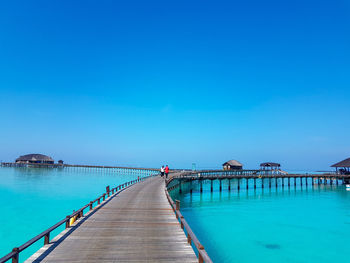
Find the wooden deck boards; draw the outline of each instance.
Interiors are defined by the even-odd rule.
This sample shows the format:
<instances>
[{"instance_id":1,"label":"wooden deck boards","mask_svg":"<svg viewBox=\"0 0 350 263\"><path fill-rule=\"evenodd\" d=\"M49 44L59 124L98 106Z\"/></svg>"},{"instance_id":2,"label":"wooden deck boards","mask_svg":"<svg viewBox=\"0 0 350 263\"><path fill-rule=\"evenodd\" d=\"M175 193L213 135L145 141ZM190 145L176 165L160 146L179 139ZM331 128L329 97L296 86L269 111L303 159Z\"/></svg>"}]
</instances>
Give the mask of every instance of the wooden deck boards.
<instances>
[{"instance_id":1,"label":"wooden deck boards","mask_svg":"<svg viewBox=\"0 0 350 263\"><path fill-rule=\"evenodd\" d=\"M43 247L25 262L184 262L199 262L184 233L174 215L164 193L164 180L158 177L154 177L133 186L113 198L101 208L84 220L62 240Z\"/></svg>"}]
</instances>

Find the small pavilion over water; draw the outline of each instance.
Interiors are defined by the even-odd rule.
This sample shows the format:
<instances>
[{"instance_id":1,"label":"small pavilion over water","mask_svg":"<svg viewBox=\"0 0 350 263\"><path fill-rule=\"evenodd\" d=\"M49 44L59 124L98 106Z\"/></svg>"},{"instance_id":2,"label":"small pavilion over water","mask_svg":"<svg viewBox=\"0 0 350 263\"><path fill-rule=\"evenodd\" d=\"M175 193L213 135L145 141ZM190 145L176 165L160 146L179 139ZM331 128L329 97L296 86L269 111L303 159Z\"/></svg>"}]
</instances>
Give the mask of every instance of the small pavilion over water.
<instances>
[{"instance_id":1,"label":"small pavilion over water","mask_svg":"<svg viewBox=\"0 0 350 263\"><path fill-rule=\"evenodd\" d=\"M336 168L336 172L337 174L346 175L350 175L350 158L348 158L344 160L332 165L331 167L335 167Z\"/></svg>"},{"instance_id":2,"label":"small pavilion over water","mask_svg":"<svg viewBox=\"0 0 350 263\"><path fill-rule=\"evenodd\" d=\"M272 162L265 162L260 164L260 170L264 172L265 173L272 173L270 174L279 173L281 171L280 167L282 166L278 163Z\"/></svg>"}]
</instances>

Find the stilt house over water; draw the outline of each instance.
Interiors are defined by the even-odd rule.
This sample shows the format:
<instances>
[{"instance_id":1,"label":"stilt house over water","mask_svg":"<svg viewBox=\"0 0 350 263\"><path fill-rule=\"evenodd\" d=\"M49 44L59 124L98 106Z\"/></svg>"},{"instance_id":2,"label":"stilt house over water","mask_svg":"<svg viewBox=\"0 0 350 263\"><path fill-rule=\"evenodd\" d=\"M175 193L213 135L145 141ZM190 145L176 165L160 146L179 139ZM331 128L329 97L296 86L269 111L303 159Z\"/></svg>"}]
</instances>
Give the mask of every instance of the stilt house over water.
<instances>
[{"instance_id":1,"label":"stilt house over water","mask_svg":"<svg viewBox=\"0 0 350 263\"><path fill-rule=\"evenodd\" d=\"M50 157L42 154L26 154L28 155L24 155L17 158L15 162L18 163L36 164L54 164L54 160Z\"/></svg>"},{"instance_id":2,"label":"stilt house over water","mask_svg":"<svg viewBox=\"0 0 350 263\"><path fill-rule=\"evenodd\" d=\"M239 162L236 160L232 160L225 162L223 165L223 170L241 170L243 169L243 165Z\"/></svg>"},{"instance_id":3,"label":"stilt house over water","mask_svg":"<svg viewBox=\"0 0 350 263\"><path fill-rule=\"evenodd\" d=\"M335 164L330 167L335 167L336 169L336 173L339 174L350 175L350 158L348 158Z\"/></svg>"}]
</instances>

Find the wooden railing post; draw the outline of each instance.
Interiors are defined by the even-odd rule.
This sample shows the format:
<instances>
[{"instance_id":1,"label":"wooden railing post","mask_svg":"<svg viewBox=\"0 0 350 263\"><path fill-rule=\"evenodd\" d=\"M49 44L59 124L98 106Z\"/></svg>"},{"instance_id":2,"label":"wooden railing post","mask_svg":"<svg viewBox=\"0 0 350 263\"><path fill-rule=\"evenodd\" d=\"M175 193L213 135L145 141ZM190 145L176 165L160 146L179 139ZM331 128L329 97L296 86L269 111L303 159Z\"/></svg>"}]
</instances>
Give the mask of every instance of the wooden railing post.
<instances>
[{"instance_id":1,"label":"wooden railing post","mask_svg":"<svg viewBox=\"0 0 350 263\"><path fill-rule=\"evenodd\" d=\"M103 201L105 201L105 198L106 194L103 194Z\"/></svg>"},{"instance_id":2,"label":"wooden railing post","mask_svg":"<svg viewBox=\"0 0 350 263\"><path fill-rule=\"evenodd\" d=\"M70 224L69 225L70 221L69 223L70 219L70 216L68 216L70 215L66 216L66 229L69 228Z\"/></svg>"},{"instance_id":3,"label":"wooden railing post","mask_svg":"<svg viewBox=\"0 0 350 263\"><path fill-rule=\"evenodd\" d=\"M180 210L180 201L179 200L175 200L176 202L176 210Z\"/></svg>"},{"instance_id":4,"label":"wooden railing post","mask_svg":"<svg viewBox=\"0 0 350 263\"><path fill-rule=\"evenodd\" d=\"M15 247L17 248L13 248L13 250L11 251L16 253L12 258L12 263L18 263L19 261L19 248Z\"/></svg>"},{"instance_id":5,"label":"wooden railing post","mask_svg":"<svg viewBox=\"0 0 350 263\"><path fill-rule=\"evenodd\" d=\"M191 240L192 240L190 235L191 234L187 233L187 241L190 245L191 244Z\"/></svg>"},{"instance_id":6,"label":"wooden railing post","mask_svg":"<svg viewBox=\"0 0 350 263\"><path fill-rule=\"evenodd\" d=\"M199 263L203 263L204 262L200 252L200 250L204 250L204 248L200 243L198 246L198 251L199 249L198 254L198 261Z\"/></svg>"},{"instance_id":7,"label":"wooden railing post","mask_svg":"<svg viewBox=\"0 0 350 263\"><path fill-rule=\"evenodd\" d=\"M108 198L110 195L110 186L106 186L106 191Z\"/></svg>"},{"instance_id":8,"label":"wooden railing post","mask_svg":"<svg viewBox=\"0 0 350 263\"><path fill-rule=\"evenodd\" d=\"M50 243L50 234L49 232L46 236L45 234L44 241L44 245L46 245Z\"/></svg>"},{"instance_id":9,"label":"wooden railing post","mask_svg":"<svg viewBox=\"0 0 350 263\"><path fill-rule=\"evenodd\" d=\"M90 212L92 209L93 202L91 201L89 205Z\"/></svg>"},{"instance_id":10,"label":"wooden railing post","mask_svg":"<svg viewBox=\"0 0 350 263\"><path fill-rule=\"evenodd\" d=\"M182 215L180 218L181 226L181 228L184 229L184 225L182 220L183 220L184 217Z\"/></svg>"}]
</instances>

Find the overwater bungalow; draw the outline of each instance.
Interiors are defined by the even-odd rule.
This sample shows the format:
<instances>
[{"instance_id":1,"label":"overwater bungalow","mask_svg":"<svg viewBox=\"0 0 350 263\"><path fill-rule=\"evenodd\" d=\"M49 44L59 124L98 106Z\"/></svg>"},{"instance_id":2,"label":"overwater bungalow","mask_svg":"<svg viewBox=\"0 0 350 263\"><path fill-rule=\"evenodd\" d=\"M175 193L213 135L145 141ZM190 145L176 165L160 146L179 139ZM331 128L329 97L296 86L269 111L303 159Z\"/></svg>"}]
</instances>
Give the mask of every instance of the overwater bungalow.
<instances>
[{"instance_id":1,"label":"overwater bungalow","mask_svg":"<svg viewBox=\"0 0 350 263\"><path fill-rule=\"evenodd\" d=\"M54 164L54 160L50 157L42 154L29 154L18 157L15 161L16 163L33 164Z\"/></svg>"},{"instance_id":2,"label":"overwater bungalow","mask_svg":"<svg viewBox=\"0 0 350 263\"><path fill-rule=\"evenodd\" d=\"M230 160L226 162L221 166L223 166L223 170L241 170L243 169L243 165L239 162L236 160Z\"/></svg>"},{"instance_id":3,"label":"overwater bungalow","mask_svg":"<svg viewBox=\"0 0 350 263\"><path fill-rule=\"evenodd\" d=\"M346 175L350 175L350 158L348 158L344 160L332 165L331 167L335 167L336 169L336 173L339 174Z\"/></svg>"}]
</instances>

